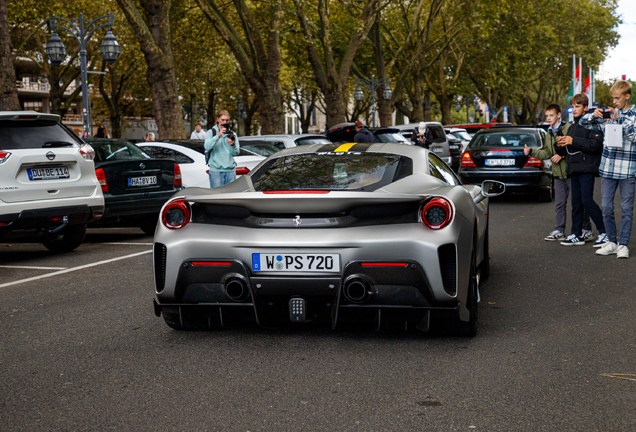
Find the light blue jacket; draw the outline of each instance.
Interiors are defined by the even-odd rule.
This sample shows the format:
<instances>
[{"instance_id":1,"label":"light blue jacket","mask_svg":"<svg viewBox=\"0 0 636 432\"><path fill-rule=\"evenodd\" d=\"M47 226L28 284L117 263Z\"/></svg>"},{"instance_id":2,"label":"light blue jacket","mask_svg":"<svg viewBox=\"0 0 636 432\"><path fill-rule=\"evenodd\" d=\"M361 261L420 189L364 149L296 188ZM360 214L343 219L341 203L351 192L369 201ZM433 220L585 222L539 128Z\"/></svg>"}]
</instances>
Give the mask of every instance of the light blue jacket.
<instances>
[{"instance_id":1,"label":"light blue jacket","mask_svg":"<svg viewBox=\"0 0 636 432\"><path fill-rule=\"evenodd\" d=\"M218 137L219 127L215 125L207 131L204 144L205 150L210 152L210 156L208 161L208 165L211 171L218 172L229 172L234 170L236 166L233 156L240 154L240 146L238 137L235 138L235 145L231 146L226 138L227 134Z\"/></svg>"}]
</instances>

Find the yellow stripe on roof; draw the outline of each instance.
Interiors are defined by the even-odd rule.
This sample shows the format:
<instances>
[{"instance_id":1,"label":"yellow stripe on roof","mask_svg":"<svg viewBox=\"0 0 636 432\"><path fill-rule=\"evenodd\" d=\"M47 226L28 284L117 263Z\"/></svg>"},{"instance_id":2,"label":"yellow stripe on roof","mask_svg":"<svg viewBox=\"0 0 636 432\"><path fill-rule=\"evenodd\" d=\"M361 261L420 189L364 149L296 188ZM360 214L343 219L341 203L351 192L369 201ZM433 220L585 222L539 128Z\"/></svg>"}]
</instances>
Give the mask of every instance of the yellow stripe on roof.
<instances>
[{"instance_id":1,"label":"yellow stripe on roof","mask_svg":"<svg viewBox=\"0 0 636 432\"><path fill-rule=\"evenodd\" d=\"M348 144L344 144L335 149L334 152L346 152L358 143L350 143Z\"/></svg>"}]
</instances>

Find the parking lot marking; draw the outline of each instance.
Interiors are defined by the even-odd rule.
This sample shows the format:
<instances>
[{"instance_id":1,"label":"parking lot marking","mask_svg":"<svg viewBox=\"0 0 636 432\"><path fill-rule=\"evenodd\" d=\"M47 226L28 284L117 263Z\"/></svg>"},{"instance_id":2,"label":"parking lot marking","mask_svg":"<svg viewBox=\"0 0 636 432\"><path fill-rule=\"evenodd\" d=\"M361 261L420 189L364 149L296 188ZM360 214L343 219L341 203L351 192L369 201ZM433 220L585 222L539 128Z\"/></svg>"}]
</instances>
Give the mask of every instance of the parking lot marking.
<instances>
[{"instance_id":1,"label":"parking lot marking","mask_svg":"<svg viewBox=\"0 0 636 432\"><path fill-rule=\"evenodd\" d=\"M101 261L67 269L34 277L29 278L11 282L3 284L0 284L0 288L21 284L45 278L51 277L76 271L82 270L88 268L122 260L150 253L152 253L152 250L147 250L145 251L131 254L119 257Z\"/></svg>"},{"instance_id":2,"label":"parking lot marking","mask_svg":"<svg viewBox=\"0 0 636 432\"><path fill-rule=\"evenodd\" d=\"M616 373L611 373L613 374L607 373L603 373L605 374L600 374L603 376L620 379L628 380L632 381L636 381L636 374Z\"/></svg>"},{"instance_id":3,"label":"parking lot marking","mask_svg":"<svg viewBox=\"0 0 636 432\"><path fill-rule=\"evenodd\" d=\"M47 267L27 266L0 266L0 268L26 269L41 270L64 270L67 268L63 267Z\"/></svg>"}]
</instances>

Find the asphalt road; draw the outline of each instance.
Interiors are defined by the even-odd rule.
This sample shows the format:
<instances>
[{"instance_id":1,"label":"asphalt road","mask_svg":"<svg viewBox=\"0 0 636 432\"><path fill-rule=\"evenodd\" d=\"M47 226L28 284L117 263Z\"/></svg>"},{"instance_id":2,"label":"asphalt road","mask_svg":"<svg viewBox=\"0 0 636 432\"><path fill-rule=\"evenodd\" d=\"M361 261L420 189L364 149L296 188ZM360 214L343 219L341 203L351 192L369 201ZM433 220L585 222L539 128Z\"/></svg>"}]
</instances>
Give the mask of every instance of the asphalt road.
<instances>
[{"instance_id":1,"label":"asphalt road","mask_svg":"<svg viewBox=\"0 0 636 432\"><path fill-rule=\"evenodd\" d=\"M568 248L541 240L554 226L553 204L540 204L525 196L499 198L491 204L491 278L482 285L479 336L469 339L397 330L377 332L367 328L347 327L333 331L318 326L275 330L252 328L200 333L174 332L152 313L151 238L134 229L89 230L85 245L72 253L54 256L37 244L0 244L0 431L162 430L300 431L354 430L369 431L636 431L636 229L630 245L631 260L596 256L591 245Z\"/></svg>"}]
</instances>

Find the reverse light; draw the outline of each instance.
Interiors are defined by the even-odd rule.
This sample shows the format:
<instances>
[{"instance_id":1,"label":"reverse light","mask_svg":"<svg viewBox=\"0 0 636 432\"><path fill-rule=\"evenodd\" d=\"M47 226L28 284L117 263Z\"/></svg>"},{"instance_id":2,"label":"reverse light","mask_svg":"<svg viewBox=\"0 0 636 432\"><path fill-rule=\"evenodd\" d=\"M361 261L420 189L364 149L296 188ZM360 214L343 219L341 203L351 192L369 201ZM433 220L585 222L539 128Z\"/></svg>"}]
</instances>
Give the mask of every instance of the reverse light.
<instances>
[{"instance_id":1,"label":"reverse light","mask_svg":"<svg viewBox=\"0 0 636 432\"><path fill-rule=\"evenodd\" d=\"M11 153L9 152L0 151L0 164L4 163L10 157Z\"/></svg>"},{"instance_id":2,"label":"reverse light","mask_svg":"<svg viewBox=\"0 0 636 432\"><path fill-rule=\"evenodd\" d=\"M80 147L79 152L85 160L95 160L95 152L93 148L89 144L85 144Z\"/></svg>"},{"instance_id":3,"label":"reverse light","mask_svg":"<svg viewBox=\"0 0 636 432\"><path fill-rule=\"evenodd\" d=\"M103 169L101 168L100 168L96 170L96 175L101 187L103 193L104 192L109 192L109 189L105 173Z\"/></svg>"},{"instance_id":4,"label":"reverse light","mask_svg":"<svg viewBox=\"0 0 636 432\"><path fill-rule=\"evenodd\" d=\"M444 198L438 197L432 199L425 203L421 210L421 222L429 228L435 230L441 229L449 225L453 218L453 208L449 201Z\"/></svg>"},{"instance_id":5,"label":"reverse light","mask_svg":"<svg viewBox=\"0 0 636 432\"><path fill-rule=\"evenodd\" d=\"M531 157L530 156L524 166L531 167L542 167L543 165L543 161L537 158Z\"/></svg>"},{"instance_id":6,"label":"reverse light","mask_svg":"<svg viewBox=\"0 0 636 432\"><path fill-rule=\"evenodd\" d=\"M190 221L191 211L188 202L181 198L177 198L167 203L162 212L161 219L162 223L169 229L180 229L187 225Z\"/></svg>"},{"instance_id":7,"label":"reverse light","mask_svg":"<svg viewBox=\"0 0 636 432\"><path fill-rule=\"evenodd\" d=\"M236 167L235 169L236 175L244 175L249 173L251 171L246 167Z\"/></svg>"},{"instance_id":8,"label":"reverse light","mask_svg":"<svg viewBox=\"0 0 636 432\"><path fill-rule=\"evenodd\" d=\"M175 163L174 166L174 179L173 186L178 187L182 187L182 177L179 165Z\"/></svg>"},{"instance_id":9,"label":"reverse light","mask_svg":"<svg viewBox=\"0 0 636 432\"><path fill-rule=\"evenodd\" d=\"M476 167L476 166L469 152L464 152L461 159L461 166L464 167Z\"/></svg>"}]
</instances>

